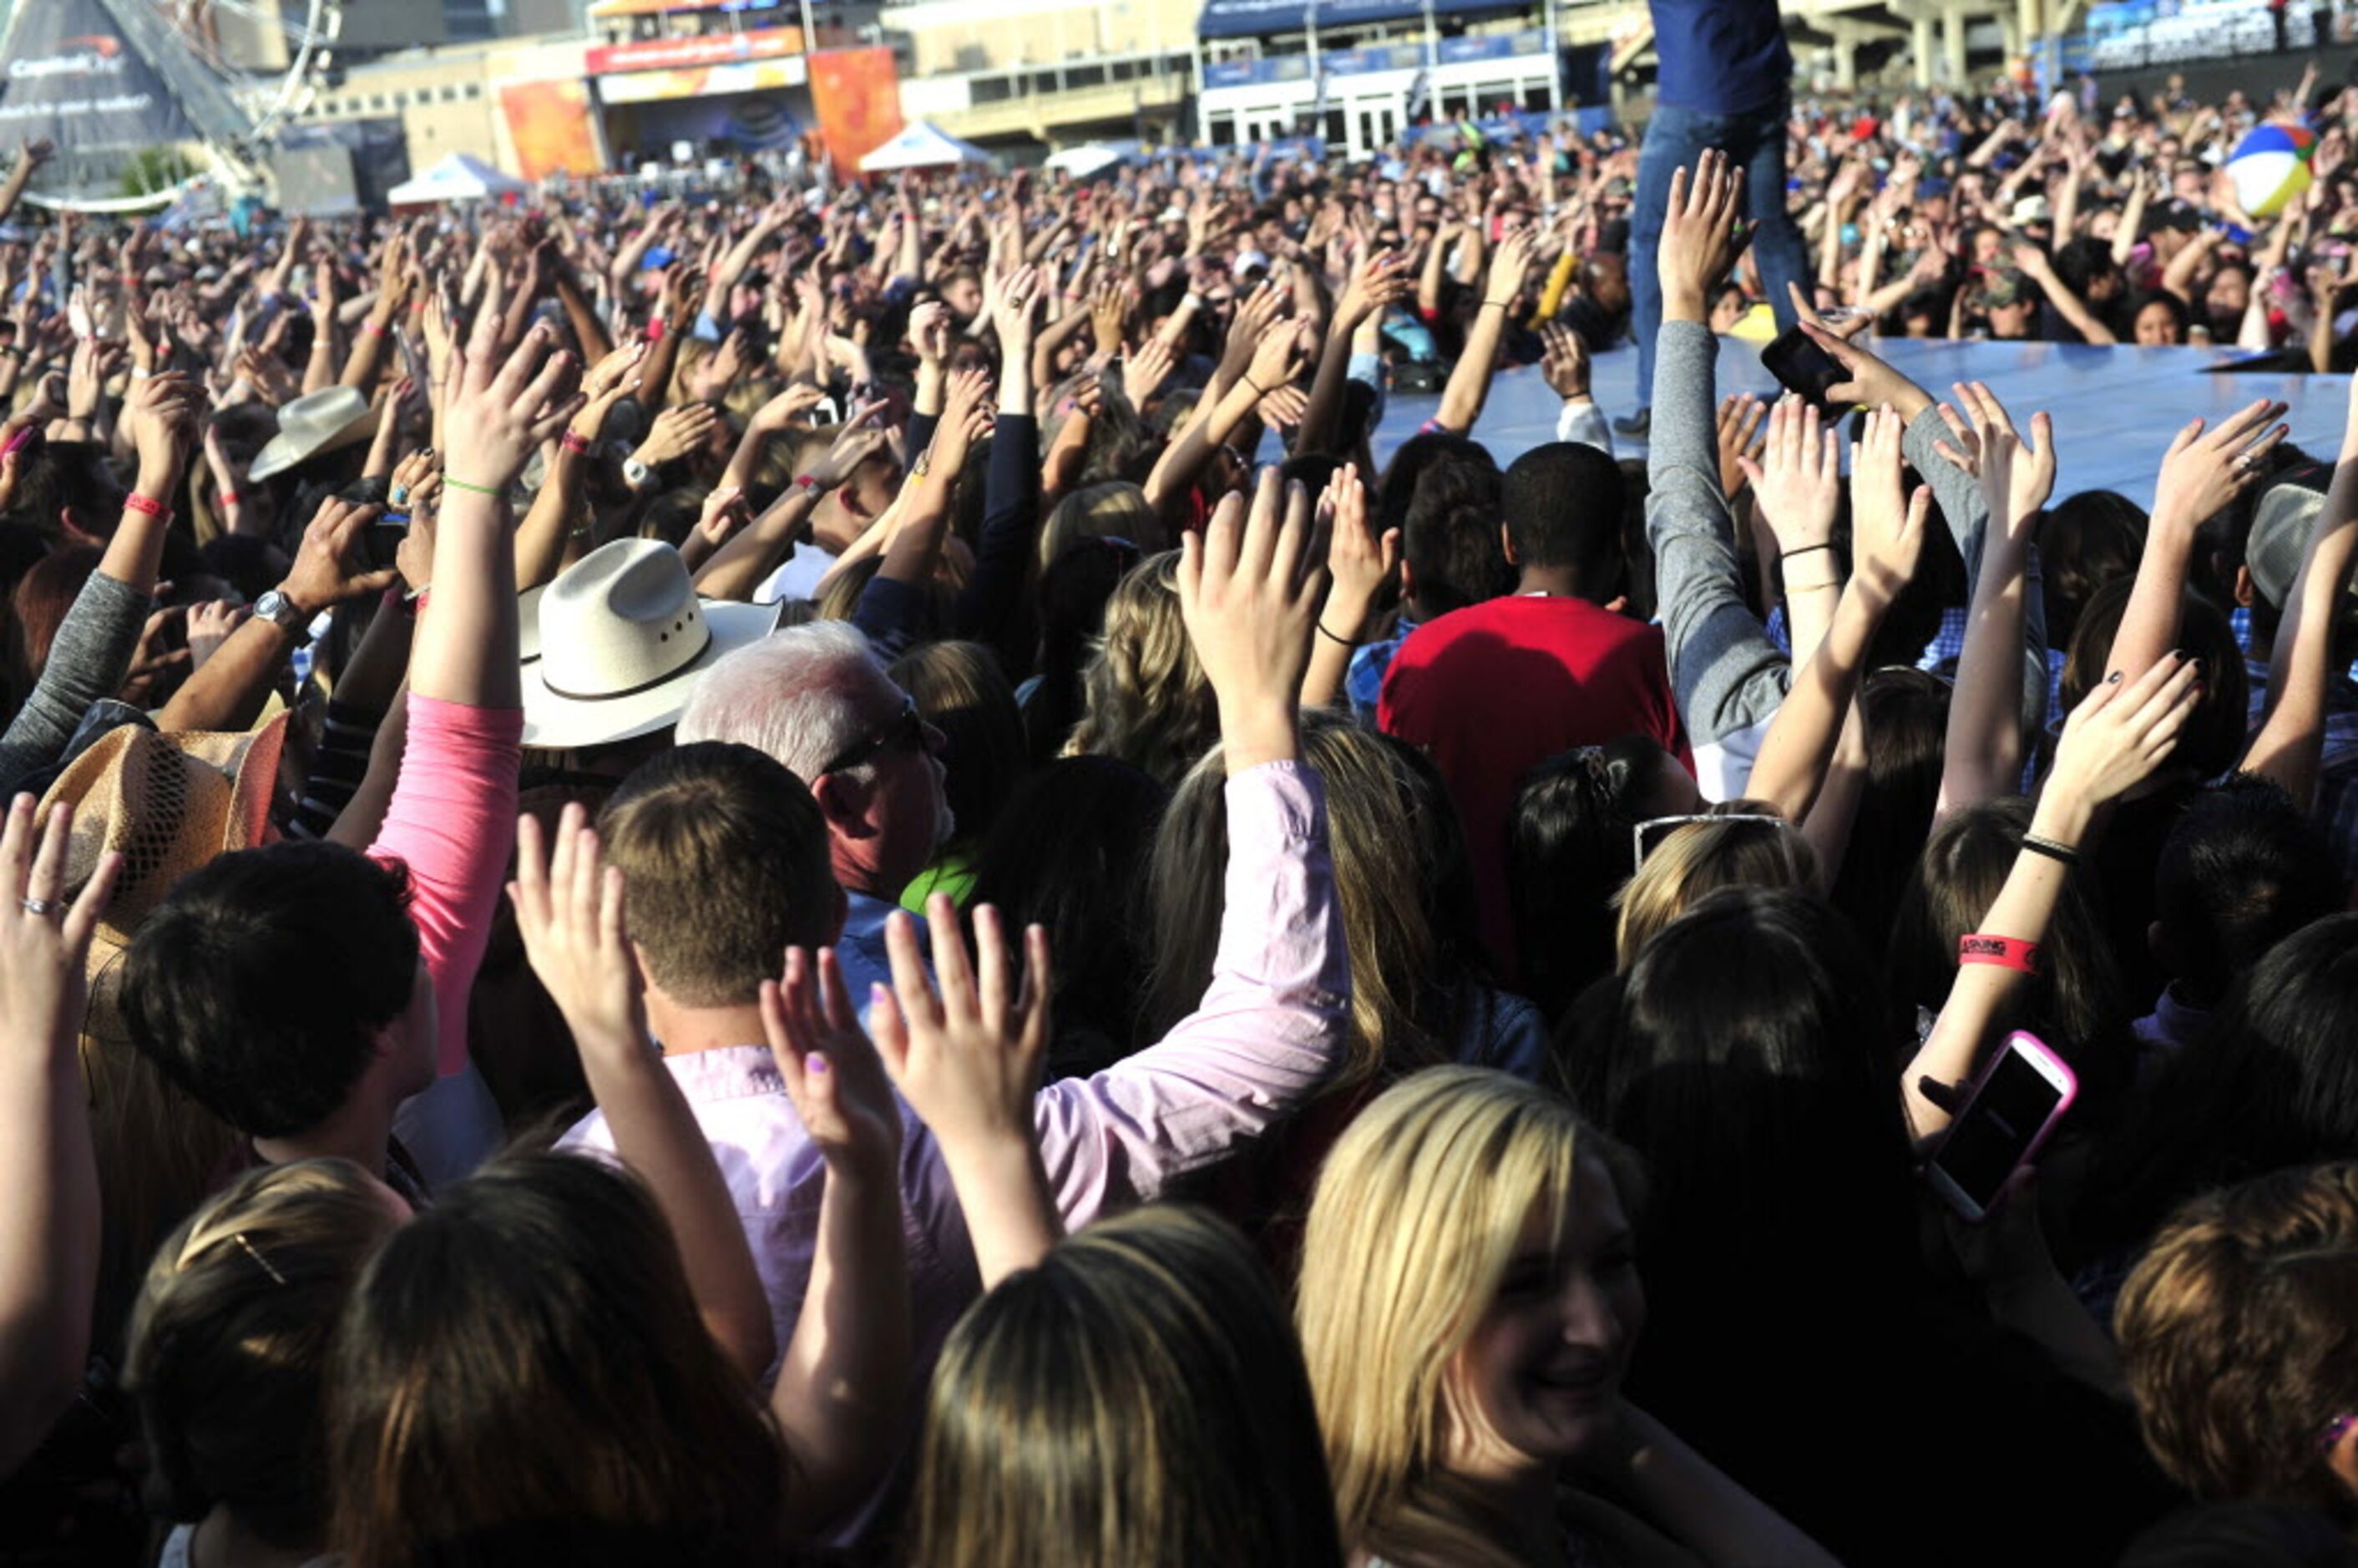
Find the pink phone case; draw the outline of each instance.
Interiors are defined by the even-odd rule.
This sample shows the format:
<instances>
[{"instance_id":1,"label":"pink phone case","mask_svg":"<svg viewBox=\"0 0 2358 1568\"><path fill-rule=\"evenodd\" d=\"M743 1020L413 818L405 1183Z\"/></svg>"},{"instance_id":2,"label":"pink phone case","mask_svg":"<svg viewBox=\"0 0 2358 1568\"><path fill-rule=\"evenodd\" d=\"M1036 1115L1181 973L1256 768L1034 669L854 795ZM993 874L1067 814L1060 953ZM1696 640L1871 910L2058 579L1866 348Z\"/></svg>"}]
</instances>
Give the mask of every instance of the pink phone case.
<instances>
[{"instance_id":1,"label":"pink phone case","mask_svg":"<svg viewBox=\"0 0 2358 1568\"><path fill-rule=\"evenodd\" d=\"M2061 1091L2052 1108L2008 1171L2006 1180L2011 1180L2015 1171L2035 1161L2060 1119L2076 1099L2079 1086L2075 1073L2055 1052L2028 1032L2015 1031L1974 1081L1972 1090L1931 1153L1927 1169L1937 1170L1950 1139L1971 1113L1985 1085L2011 1054L2018 1053L2039 1065L2049 1081L2061 1080ZM1934 1186L1963 1213L1965 1206L1958 1201L1963 1195L1952 1180ZM1984 1209L1964 1216L1976 1223L1992 1210Z\"/></svg>"}]
</instances>

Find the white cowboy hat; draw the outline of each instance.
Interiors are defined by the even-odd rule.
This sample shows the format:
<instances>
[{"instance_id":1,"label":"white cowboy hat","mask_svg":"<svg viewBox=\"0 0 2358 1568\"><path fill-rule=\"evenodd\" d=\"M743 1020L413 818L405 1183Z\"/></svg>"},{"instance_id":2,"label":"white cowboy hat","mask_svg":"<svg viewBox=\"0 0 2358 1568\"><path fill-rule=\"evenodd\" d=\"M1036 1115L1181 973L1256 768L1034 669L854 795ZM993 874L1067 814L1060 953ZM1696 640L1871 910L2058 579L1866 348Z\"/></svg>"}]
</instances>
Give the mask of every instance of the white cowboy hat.
<instances>
[{"instance_id":1,"label":"white cowboy hat","mask_svg":"<svg viewBox=\"0 0 2358 1568\"><path fill-rule=\"evenodd\" d=\"M539 657L523 667L525 745L560 750L634 739L673 722L684 708L696 682L724 654L765 637L776 627L778 606L698 600L679 552L659 541L623 538L594 550L550 583L537 604Z\"/></svg>"},{"instance_id":2,"label":"white cowboy hat","mask_svg":"<svg viewBox=\"0 0 2358 1568\"><path fill-rule=\"evenodd\" d=\"M373 433L372 411L365 395L354 387L337 386L301 395L279 408L278 431L260 450L248 473L252 480L266 480L314 456L362 439Z\"/></svg>"}]
</instances>

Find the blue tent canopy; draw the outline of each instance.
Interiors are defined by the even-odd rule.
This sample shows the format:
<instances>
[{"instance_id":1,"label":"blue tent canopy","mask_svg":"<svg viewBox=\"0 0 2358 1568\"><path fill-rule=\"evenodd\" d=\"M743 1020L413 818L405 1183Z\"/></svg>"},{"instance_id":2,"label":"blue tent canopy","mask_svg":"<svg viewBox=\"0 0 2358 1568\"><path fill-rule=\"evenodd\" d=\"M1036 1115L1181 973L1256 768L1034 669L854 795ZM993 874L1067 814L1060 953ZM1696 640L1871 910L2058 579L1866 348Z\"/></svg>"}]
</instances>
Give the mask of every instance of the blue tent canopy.
<instances>
[{"instance_id":1,"label":"blue tent canopy","mask_svg":"<svg viewBox=\"0 0 2358 1568\"><path fill-rule=\"evenodd\" d=\"M1320 28L1340 28L1415 19L1426 12L1425 0L1205 0L1197 26L1202 38L1255 37L1306 31L1314 16ZM1453 16L1527 9L1525 0L1432 0L1429 7L1435 15Z\"/></svg>"}]
</instances>

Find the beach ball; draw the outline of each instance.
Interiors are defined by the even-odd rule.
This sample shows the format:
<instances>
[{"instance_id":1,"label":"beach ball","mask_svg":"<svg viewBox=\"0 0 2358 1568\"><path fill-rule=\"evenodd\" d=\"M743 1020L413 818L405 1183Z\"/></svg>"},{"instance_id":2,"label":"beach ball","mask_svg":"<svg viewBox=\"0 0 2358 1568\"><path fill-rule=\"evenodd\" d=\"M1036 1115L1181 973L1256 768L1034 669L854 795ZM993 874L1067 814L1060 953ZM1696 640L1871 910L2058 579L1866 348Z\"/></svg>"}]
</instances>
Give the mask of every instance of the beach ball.
<instances>
[{"instance_id":1,"label":"beach ball","mask_svg":"<svg viewBox=\"0 0 2358 1568\"><path fill-rule=\"evenodd\" d=\"M2263 123L2244 137L2225 166L2240 205L2251 216L2263 219L2275 217L2308 189L2312 181L2309 161L2317 141L2314 134L2302 127Z\"/></svg>"}]
</instances>

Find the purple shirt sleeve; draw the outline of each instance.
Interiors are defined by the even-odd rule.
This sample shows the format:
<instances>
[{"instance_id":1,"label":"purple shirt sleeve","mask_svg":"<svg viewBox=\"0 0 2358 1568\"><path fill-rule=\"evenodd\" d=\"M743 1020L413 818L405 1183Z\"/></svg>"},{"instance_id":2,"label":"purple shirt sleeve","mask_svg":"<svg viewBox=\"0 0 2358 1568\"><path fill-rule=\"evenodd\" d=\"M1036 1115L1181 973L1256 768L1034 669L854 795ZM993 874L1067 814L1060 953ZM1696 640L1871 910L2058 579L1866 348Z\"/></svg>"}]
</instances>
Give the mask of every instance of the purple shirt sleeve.
<instances>
[{"instance_id":1,"label":"purple shirt sleeve","mask_svg":"<svg viewBox=\"0 0 2358 1568\"><path fill-rule=\"evenodd\" d=\"M436 988L439 1070L446 1075L458 1071L467 1060L466 1022L470 992L484 953L491 921L513 853L524 717L520 709L482 708L412 695L408 699L408 730L398 779L371 856L405 864L412 888L411 914L420 934L422 954Z\"/></svg>"},{"instance_id":2,"label":"purple shirt sleeve","mask_svg":"<svg viewBox=\"0 0 2358 1568\"><path fill-rule=\"evenodd\" d=\"M1348 1043L1349 967L1333 877L1320 783L1315 772L1296 762L1251 768L1226 784L1230 847L1220 941L1211 982L1198 1009L1157 1044L1085 1080L1064 1080L1043 1089L1034 1112L1049 1184L1067 1227L1078 1229L1110 1206L1152 1198L1174 1181L1264 1131L1308 1101L1338 1068Z\"/></svg>"}]
</instances>

